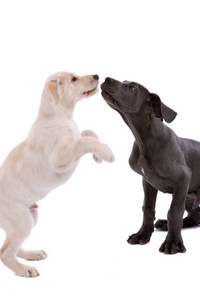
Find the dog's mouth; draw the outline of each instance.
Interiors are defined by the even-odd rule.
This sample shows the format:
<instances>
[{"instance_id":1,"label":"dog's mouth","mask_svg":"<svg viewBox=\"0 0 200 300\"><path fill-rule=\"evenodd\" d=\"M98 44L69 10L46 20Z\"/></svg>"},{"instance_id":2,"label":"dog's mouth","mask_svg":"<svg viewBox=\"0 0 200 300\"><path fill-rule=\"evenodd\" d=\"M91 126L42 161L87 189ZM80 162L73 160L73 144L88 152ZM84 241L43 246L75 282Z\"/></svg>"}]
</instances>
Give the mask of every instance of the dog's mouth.
<instances>
[{"instance_id":1,"label":"dog's mouth","mask_svg":"<svg viewBox=\"0 0 200 300\"><path fill-rule=\"evenodd\" d=\"M104 99L108 104L112 104L112 105L116 106L117 101L113 98L114 97L110 95L107 91L103 90L102 90L101 94Z\"/></svg>"},{"instance_id":2,"label":"dog's mouth","mask_svg":"<svg viewBox=\"0 0 200 300\"><path fill-rule=\"evenodd\" d=\"M101 94L104 99L110 107L118 111L122 111L122 112L128 111L131 109L123 103L121 103L121 101L116 100L109 92L102 89L102 90Z\"/></svg>"},{"instance_id":3,"label":"dog's mouth","mask_svg":"<svg viewBox=\"0 0 200 300\"><path fill-rule=\"evenodd\" d=\"M95 94L95 92L96 94L98 90L96 86L95 88L90 89L83 92L83 95L88 97Z\"/></svg>"},{"instance_id":4,"label":"dog's mouth","mask_svg":"<svg viewBox=\"0 0 200 300\"><path fill-rule=\"evenodd\" d=\"M92 82L91 85L90 84L84 92L83 91L83 96L85 97L89 97L97 93L98 91L98 80L96 80Z\"/></svg>"},{"instance_id":5,"label":"dog's mouth","mask_svg":"<svg viewBox=\"0 0 200 300\"><path fill-rule=\"evenodd\" d=\"M119 110L120 108L120 103L106 90L102 88L102 85L101 87L102 91L101 94L104 99L111 108Z\"/></svg>"},{"instance_id":6,"label":"dog's mouth","mask_svg":"<svg viewBox=\"0 0 200 300\"><path fill-rule=\"evenodd\" d=\"M114 91L112 88L107 87L106 82L105 82L103 83L102 83L100 87L101 87L101 94L104 100L113 108L118 107L117 101L115 99L112 95Z\"/></svg>"}]
</instances>

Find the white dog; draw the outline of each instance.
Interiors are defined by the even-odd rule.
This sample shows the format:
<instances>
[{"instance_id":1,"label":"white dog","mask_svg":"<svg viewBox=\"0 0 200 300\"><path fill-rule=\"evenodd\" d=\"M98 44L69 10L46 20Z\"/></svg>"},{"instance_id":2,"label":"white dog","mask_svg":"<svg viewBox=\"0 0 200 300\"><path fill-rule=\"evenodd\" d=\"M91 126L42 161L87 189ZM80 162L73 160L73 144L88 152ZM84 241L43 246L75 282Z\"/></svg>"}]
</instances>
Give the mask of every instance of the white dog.
<instances>
[{"instance_id":1,"label":"white dog","mask_svg":"<svg viewBox=\"0 0 200 300\"><path fill-rule=\"evenodd\" d=\"M6 233L6 239L3 246L0 251L1 259L4 264L18 275L25 277L35 277L39 275L38 271L34 267L22 264L17 260L16 256L28 260L38 260L46 258L47 254L43 251L26 251L21 248L23 243L30 234L33 227L37 221L37 207L36 202L44 197L53 189L66 182L70 177L76 168L81 157L85 154L91 152L98 163L104 160L108 162L114 162L114 156L110 148L105 144L100 143L96 134L89 130L80 133L73 119L73 111L78 100L93 95L97 92L98 80L98 75L86 76L77 76L73 74L64 72L60 72L49 77L46 82L42 96L38 116L32 127L28 136L25 141L12 150L0 168L0 226Z\"/></svg>"}]
</instances>

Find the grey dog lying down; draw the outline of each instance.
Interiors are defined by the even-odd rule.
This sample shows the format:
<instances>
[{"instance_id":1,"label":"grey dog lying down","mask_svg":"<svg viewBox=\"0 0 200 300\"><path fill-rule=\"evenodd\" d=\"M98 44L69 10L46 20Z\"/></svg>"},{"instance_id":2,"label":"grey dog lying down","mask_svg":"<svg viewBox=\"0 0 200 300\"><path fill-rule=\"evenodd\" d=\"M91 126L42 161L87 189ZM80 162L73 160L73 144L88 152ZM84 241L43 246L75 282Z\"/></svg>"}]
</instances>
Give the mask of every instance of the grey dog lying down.
<instances>
[{"instance_id":1,"label":"grey dog lying down","mask_svg":"<svg viewBox=\"0 0 200 300\"><path fill-rule=\"evenodd\" d=\"M129 162L132 169L143 177L144 198L143 211L143 222L141 227L138 232L129 237L128 243L133 244L145 244L150 241L151 236L155 226L158 229L169 231L164 242L160 247L160 251L169 254L173 254L186 251L181 234L181 228L192 227L200 224L200 143L190 139L181 138L176 135L173 130L166 126L163 120L170 124L178 114L162 103L158 95L151 93L144 87L138 83L127 81L121 82L111 78L106 78L104 83L101 86L103 97L110 107L116 110L121 116L132 132L135 137L135 140ZM167 220L158 220L154 226L157 191L173 194L172 202L168 213ZM188 213L187 217L183 219L185 209Z\"/></svg>"}]
</instances>

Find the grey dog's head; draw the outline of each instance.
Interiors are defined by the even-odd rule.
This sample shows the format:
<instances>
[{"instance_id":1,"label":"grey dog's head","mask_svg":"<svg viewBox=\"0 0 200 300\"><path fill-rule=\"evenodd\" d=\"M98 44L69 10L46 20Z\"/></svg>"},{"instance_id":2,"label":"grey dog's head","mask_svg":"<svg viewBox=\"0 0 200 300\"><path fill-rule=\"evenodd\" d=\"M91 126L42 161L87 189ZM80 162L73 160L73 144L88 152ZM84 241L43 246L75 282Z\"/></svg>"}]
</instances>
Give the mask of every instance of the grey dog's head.
<instances>
[{"instance_id":1,"label":"grey dog's head","mask_svg":"<svg viewBox=\"0 0 200 300\"><path fill-rule=\"evenodd\" d=\"M140 113L144 115L152 115L157 118L163 119L169 123L173 121L177 114L177 113L163 103L161 101L158 95L151 93L143 86L137 83L129 81L125 81L121 82L112 78L107 77L104 82L101 86L102 91L102 95L110 107L111 107L123 115L127 113L135 114Z\"/></svg>"}]
</instances>

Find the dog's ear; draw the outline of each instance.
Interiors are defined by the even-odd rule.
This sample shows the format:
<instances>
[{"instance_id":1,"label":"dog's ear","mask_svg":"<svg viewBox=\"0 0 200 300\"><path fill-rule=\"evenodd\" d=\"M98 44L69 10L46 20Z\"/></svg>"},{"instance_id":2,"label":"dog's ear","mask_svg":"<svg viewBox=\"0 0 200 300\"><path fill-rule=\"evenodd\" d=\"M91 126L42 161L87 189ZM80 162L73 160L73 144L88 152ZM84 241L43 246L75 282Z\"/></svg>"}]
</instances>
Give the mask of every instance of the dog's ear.
<instances>
[{"instance_id":1,"label":"dog's ear","mask_svg":"<svg viewBox=\"0 0 200 300\"><path fill-rule=\"evenodd\" d=\"M62 84L61 83L60 79L50 79L47 83L47 89L51 96L53 101L56 106L61 100L62 96L64 92L64 88Z\"/></svg>"},{"instance_id":2,"label":"dog's ear","mask_svg":"<svg viewBox=\"0 0 200 300\"><path fill-rule=\"evenodd\" d=\"M162 119L164 119L167 123L171 123L175 118L177 114L176 112L164 104L160 99L158 95L151 93L148 94L147 100L148 104L152 107L153 111L155 117Z\"/></svg>"}]
</instances>

